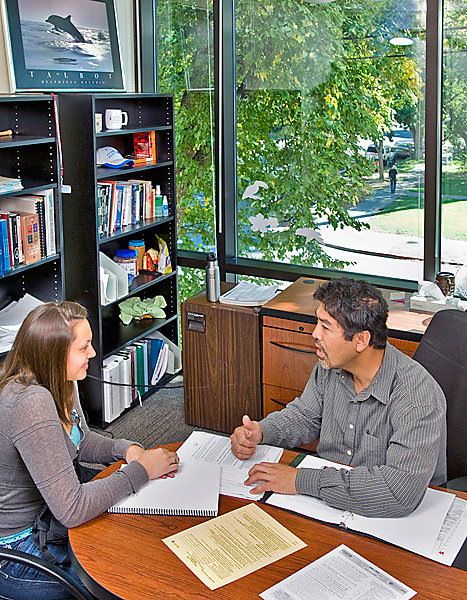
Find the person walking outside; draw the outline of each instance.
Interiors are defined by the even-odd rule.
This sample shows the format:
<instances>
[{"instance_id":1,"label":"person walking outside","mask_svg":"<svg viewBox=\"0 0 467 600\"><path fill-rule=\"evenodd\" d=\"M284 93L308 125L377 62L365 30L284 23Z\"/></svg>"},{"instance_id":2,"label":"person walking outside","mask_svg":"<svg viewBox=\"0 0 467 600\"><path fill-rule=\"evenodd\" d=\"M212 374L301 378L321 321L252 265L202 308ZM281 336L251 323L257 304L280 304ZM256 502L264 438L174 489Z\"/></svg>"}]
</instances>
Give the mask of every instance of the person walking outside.
<instances>
[{"instance_id":1,"label":"person walking outside","mask_svg":"<svg viewBox=\"0 0 467 600\"><path fill-rule=\"evenodd\" d=\"M398 171L396 166L394 163L389 170L388 173L390 180L390 184L391 194L395 193L396 187L396 183Z\"/></svg>"}]
</instances>

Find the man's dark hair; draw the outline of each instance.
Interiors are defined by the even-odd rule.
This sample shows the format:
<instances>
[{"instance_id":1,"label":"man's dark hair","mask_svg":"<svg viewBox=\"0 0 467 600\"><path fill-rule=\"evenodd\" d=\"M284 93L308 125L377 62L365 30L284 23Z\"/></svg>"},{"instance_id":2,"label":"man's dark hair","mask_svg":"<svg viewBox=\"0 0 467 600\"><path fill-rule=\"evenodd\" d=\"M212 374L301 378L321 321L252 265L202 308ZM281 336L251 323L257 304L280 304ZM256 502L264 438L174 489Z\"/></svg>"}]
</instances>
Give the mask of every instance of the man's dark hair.
<instances>
[{"instance_id":1,"label":"man's dark hair","mask_svg":"<svg viewBox=\"0 0 467 600\"><path fill-rule=\"evenodd\" d=\"M325 309L339 324L343 328L345 340L351 340L355 334L364 331L369 331L371 335L370 346L379 349L384 349L387 341L387 328L388 306L379 290L366 282L347 278L341 278L328 282L317 289L313 297L322 303Z\"/></svg>"}]
</instances>

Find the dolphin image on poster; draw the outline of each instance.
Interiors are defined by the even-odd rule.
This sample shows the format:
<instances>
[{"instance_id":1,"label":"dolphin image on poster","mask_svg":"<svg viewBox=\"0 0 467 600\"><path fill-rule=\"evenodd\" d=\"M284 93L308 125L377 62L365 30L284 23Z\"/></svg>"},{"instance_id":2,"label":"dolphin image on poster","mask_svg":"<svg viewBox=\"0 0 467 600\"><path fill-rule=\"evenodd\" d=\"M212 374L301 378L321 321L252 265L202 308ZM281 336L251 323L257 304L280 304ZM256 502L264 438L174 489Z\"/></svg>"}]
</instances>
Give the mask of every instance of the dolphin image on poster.
<instances>
[{"instance_id":1,"label":"dolphin image on poster","mask_svg":"<svg viewBox=\"0 0 467 600\"><path fill-rule=\"evenodd\" d=\"M65 18L57 15L50 15L45 21L55 26L53 31L59 31L67 33L73 37L77 42L84 42L86 41L83 36L76 27L71 21L71 15L69 15Z\"/></svg>"}]
</instances>

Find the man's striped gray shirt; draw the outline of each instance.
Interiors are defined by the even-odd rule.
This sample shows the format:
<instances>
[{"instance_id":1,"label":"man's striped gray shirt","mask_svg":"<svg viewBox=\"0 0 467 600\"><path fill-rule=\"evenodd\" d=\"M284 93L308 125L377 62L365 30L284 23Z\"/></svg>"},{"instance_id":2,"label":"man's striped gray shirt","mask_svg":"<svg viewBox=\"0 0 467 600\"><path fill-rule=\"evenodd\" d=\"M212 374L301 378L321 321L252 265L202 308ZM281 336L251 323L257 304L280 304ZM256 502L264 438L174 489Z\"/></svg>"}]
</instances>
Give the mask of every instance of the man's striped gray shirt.
<instances>
[{"instance_id":1,"label":"man's striped gray shirt","mask_svg":"<svg viewBox=\"0 0 467 600\"><path fill-rule=\"evenodd\" d=\"M430 483L436 485L446 481L446 401L440 386L421 365L392 346L387 344L381 366L368 388L356 393L352 376L348 372L338 369L325 369L319 364L315 367L303 393L283 410L270 414L260 422L265 443L291 448L319 439L318 454L323 458L356 467L350 471L331 468L323 469L298 469L296 484L297 492L321 498L332 506L370 517L399 517L409 514L417 507Z\"/></svg>"}]
</instances>

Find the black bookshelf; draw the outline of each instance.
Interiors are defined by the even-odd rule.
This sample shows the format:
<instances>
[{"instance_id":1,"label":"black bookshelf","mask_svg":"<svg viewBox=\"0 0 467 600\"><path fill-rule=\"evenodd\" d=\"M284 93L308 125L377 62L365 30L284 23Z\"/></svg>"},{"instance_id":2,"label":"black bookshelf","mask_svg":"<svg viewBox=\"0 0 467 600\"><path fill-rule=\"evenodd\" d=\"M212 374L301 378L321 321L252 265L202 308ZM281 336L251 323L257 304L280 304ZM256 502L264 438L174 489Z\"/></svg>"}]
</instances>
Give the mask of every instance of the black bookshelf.
<instances>
[{"instance_id":1,"label":"black bookshelf","mask_svg":"<svg viewBox=\"0 0 467 600\"><path fill-rule=\"evenodd\" d=\"M72 93L60 95L60 124L63 152L64 184L71 186L71 193L64 195L64 256L66 272L65 295L67 299L79 302L87 308L94 336L93 344L97 354L90 363L89 374L102 380L102 363L104 359L130 344L157 330L174 342L178 343L177 304L178 287L177 280L176 210L173 96L165 94L133 94ZM97 183L100 179L121 181L132 180L149 180L155 185L160 185L162 194L168 197L170 216L150 219L118 229L111 234L99 237L99 221L97 201ZM168 245L173 270L172 274L142 273L130 283L128 295L102 307L99 286L99 250L112 258L117 248L126 248L130 239L144 239L146 248L158 248L155 235L162 237ZM113 146L123 155L133 154L133 133L152 131L156 132L157 161L116 169L98 167L96 163L96 150L104 146ZM165 319L147 319L135 321L126 326L119 320L119 304L123 299L137 296L144 299L156 296L163 295L167 303ZM87 378L80 386L82 400L90 422L100 427L105 426L103 383ZM118 108L128 113L128 125L119 130L106 131L105 127L102 132L95 132L95 113L103 113L110 108Z\"/></svg>"},{"instance_id":2,"label":"black bookshelf","mask_svg":"<svg viewBox=\"0 0 467 600\"><path fill-rule=\"evenodd\" d=\"M20 264L0 277L0 309L28 293L43 301L60 301L64 299L63 278L61 200L59 157L54 99L52 95L33 94L23 95L6 95L0 95L0 131L11 130L13 135L0 136L0 175L7 177L21 178L23 190L0 193L0 199L11 198L40 193L47 189L53 189L54 203L55 237L56 253L29 265ZM1 360L6 353L0 353Z\"/></svg>"}]
</instances>

